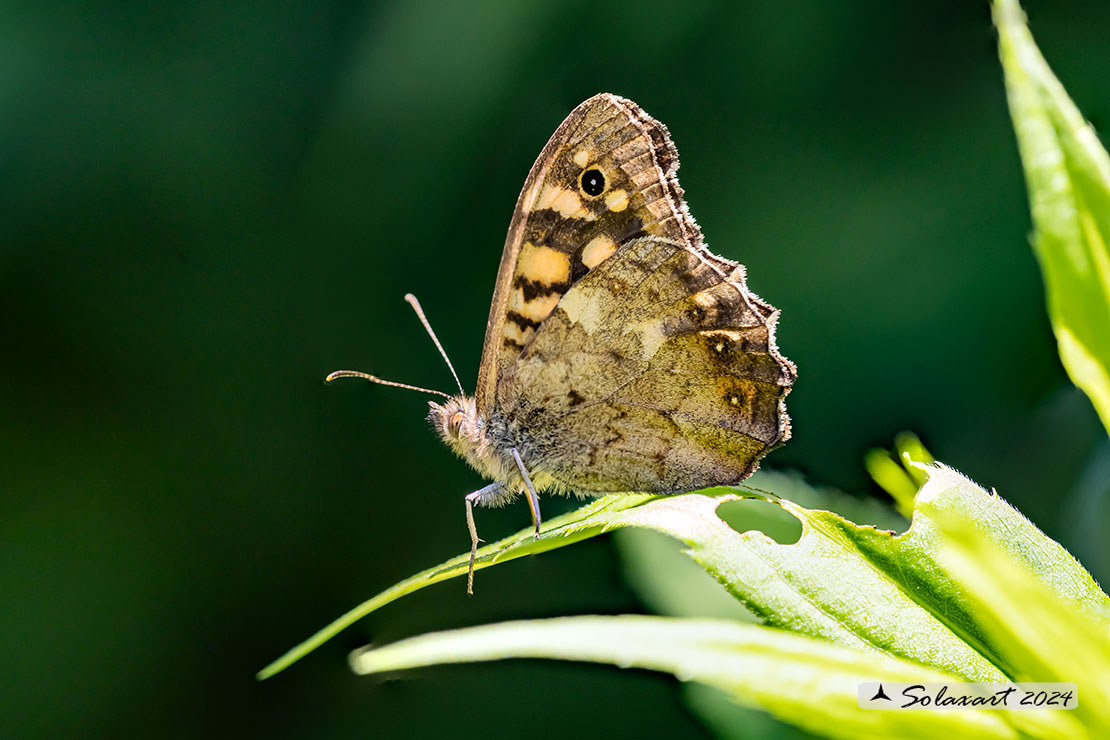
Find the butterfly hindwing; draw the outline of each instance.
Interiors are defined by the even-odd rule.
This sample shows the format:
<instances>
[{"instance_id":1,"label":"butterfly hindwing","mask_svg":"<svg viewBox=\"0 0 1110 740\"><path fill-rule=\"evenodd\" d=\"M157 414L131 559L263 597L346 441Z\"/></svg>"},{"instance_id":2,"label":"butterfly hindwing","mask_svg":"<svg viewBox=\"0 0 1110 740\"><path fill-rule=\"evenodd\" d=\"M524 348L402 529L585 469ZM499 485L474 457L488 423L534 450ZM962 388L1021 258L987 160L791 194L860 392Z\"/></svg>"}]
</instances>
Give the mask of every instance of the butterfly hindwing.
<instances>
[{"instance_id":1,"label":"butterfly hindwing","mask_svg":"<svg viewBox=\"0 0 1110 740\"><path fill-rule=\"evenodd\" d=\"M535 469L578 493L632 491L671 492L742 480L754 470L761 456L787 438L790 428L782 401L795 377L794 367L778 353L773 337L776 314L746 289L742 266L658 237L640 237L622 246L614 255L579 281L547 319L506 378L500 413Z\"/></svg>"}]
</instances>

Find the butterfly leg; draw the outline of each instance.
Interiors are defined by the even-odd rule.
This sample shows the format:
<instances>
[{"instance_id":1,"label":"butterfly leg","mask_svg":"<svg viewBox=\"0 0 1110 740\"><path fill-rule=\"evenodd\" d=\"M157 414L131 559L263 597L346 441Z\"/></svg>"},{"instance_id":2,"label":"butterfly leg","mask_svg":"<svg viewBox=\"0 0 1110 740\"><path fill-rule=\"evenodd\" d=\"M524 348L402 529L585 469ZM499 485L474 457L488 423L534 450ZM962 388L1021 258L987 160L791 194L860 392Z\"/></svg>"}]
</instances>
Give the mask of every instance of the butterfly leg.
<instances>
[{"instance_id":1,"label":"butterfly leg","mask_svg":"<svg viewBox=\"0 0 1110 740\"><path fill-rule=\"evenodd\" d=\"M495 483L466 495L465 499L467 524L471 539L471 549L468 568L467 591L469 595L473 595L473 582L476 554L478 543L482 541L477 534L473 513L473 507L475 503L481 504L485 500L498 497L503 494L503 487L501 483Z\"/></svg>"},{"instance_id":2,"label":"butterfly leg","mask_svg":"<svg viewBox=\"0 0 1110 740\"><path fill-rule=\"evenodd\" d=\"M538 537L541 523L541 515L538 497L527 471L516 448L511 448L510 453L514 459L522 476L528 491L528 502L530 507L535 529L535 537Z\"/></svg>"}]
</instances>

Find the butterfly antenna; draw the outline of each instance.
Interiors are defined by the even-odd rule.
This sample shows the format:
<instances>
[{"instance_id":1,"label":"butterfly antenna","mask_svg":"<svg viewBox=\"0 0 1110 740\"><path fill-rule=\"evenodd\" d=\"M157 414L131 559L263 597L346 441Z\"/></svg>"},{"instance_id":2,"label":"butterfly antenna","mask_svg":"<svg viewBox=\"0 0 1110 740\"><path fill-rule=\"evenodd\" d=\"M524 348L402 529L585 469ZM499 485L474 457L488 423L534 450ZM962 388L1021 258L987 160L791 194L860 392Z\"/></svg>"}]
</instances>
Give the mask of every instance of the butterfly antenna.
<instances>
[{"instance_id":1,"label":"butterfly antenna","mask_svg":"<svg viewBox=\"0 0 1110 740\"><path fill-rule=\"evenodd\" d=\"M360 371L346 370L341 370L330 373L325 379L325 382L330 382L338 378L350 377L364 379L374 383L438 395L450 399L450 395L440 391L425 388L403 383L385 380L380 378Z\"/></svg>"},{"instance_id":2,"label":"butterfly antenna","mask_svg":"<svg viewBox=\"0 0 1110 740\"><path fill-rule=\"evenodd\" d=\"M412 306L422 324L431 338L450 370L455 380L461 395L466 395L458 376L448 356L437 337L426 317L419 302L415 296L410 293L404 296L405 300Z\"/></svg>"}]
</instances>

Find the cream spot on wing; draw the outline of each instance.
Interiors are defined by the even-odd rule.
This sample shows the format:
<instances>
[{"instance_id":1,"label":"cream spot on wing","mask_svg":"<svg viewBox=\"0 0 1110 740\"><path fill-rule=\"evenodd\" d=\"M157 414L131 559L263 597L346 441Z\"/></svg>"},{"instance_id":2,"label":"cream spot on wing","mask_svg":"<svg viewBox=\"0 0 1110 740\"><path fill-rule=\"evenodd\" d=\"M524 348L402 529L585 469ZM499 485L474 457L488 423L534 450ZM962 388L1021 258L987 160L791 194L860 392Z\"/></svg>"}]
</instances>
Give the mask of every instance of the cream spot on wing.
<instances>
[{"instance_id":1,"label":"cream spot on wing","mask_svg":"<svg viewBox=\"0 0 1110 740\"><path fill-rule=\"evenodd\" d=\"M616 245L612 239L606 235L602 234L593 238L582 251L581 258L582 263L589 269L592 269L614 253L616 249Z\"/></svg>"},{"instance_id":2,"label":"cream spot on wing","mask_svg":"<svg viewBox=\"0 0 1110 740\"><path fill-rule=\"evenodd\" d=\"M580 286L568 293L564 296L560 306L566 313L571 322L579 324L589 333L595 332L600 325L601 309L602 304L610 295L603 289Z\"/></svg>"},{"instance_id":3,"label":"cream spot on wing","mask_svg":"<svg viewBox=\"0 0 1110 740\"><path fill-rule=\"evenodd\" d=\"M503 326L503 337L511 339L522 345L526 345L533 335L534 331L532 328L524 329L512 322L506 322Z\"/></svg>"},{"instance_id":4,"label":"cream spot on wing","mask_svg":"<svg viewBox=\"0 0 1110 740\"><path fill-rule=\"evenodd\" d=\"M583 206L580 198L577 193L547 184L543 189L536 203L534 210L552 209L565 218L581 218L593 221L594 216Z\"/></svg>"},{"instance_id":5,"label":"cream spot on wing","mask_svg":"<svg viewBox=\"0 0 1110 740\"><path fill-rule=\"evenodd\" d=\"M588 217L589 213L583 206L580 198L577 193L567 190L557 197L551 207L565 217L582 218Z\"/></svg>"},{"instance_id":6,"label":"cream spot on wing","mask_svg":"<svg viewBox=\"0 0 1110 740\"><path fill-rule=\"evenodd\" d=\"M515 311L525 317L534 321L541 321L547 317L557 304L561 296L560 292L536 297L529 301L524 298L523 289L518 287L512 291L508 304L509 310Z\"/></svg>"},{"instance_id":7,"label":"cream spot on wing","mask_svg":"<svg viewBox=\"0 0 1110 740\"><path fill-rule=\"evenodd\" d=\"M526 241L522 247L517 267L517 274L521 275L528 280L550 285L567 281L570 276L570 256L545 245L534 245Z\"/></svg>"},{"instance_id":8,"label":"cream spot on wing","mask_svg":"<svg viewBox=\"0 0 1110 740\"><path fill-rule=\"evenodd\" d=\"M585 148L575 153L573 160L579 167L584 167L589 163L591 152Z\"/></svg>"},{"instance_id":9,"label":"cream spot on wing","mask_svg":"<svg viewBox=\"0 0 1110 740\"><path fill-rule=\"evenodd\" d=\"M625 210L629 203L627 190L619 189L611 192L604 198L607 206L611 211L618 212Z\"/></svg>"},{"instance_id":10,"label":"cream spot on wing","mask_svg":"<svg viewBox=\"0 0 1110 740\"><path fill-rule=\"evenodd\" d=\"M654 356L667 337L664 333L662 321L652 320L633 325L629 330L638 333L640 337L640 359L644 361L650 361Z\"/></svg>"},{"instance_id":11,"label":"cream spot on wing","mask_svg":"<svg viewBox=\"0 0 1110 740\"><path fill-rule=\"evenodd\" d=\"M553 186L545 186L537 199L533 210L541 210L550 208L555 199L563 190Z\"/></svg>"}]
</instances>

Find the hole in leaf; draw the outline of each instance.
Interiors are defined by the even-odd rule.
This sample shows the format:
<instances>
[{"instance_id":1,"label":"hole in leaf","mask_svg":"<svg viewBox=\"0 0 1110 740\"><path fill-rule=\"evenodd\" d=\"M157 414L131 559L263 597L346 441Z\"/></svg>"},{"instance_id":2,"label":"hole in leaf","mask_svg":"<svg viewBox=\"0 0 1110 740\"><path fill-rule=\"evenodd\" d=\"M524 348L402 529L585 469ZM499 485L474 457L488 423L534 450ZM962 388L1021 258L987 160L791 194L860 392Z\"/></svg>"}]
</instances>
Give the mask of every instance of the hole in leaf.
<instances>
[{"instance_id":1,"label":"hole in leaf","mask_svg":"<svg viewBox=\"0 0 1110 740\"><path fill-rule=\"evenodd\" d=\"M744 499L735 501L727 501L717 507L716 512L721 519L733 529L740 533L755 530L762 532L779 544L794 544L799 540L802 530L801 522L795 517L774 502L755 499Z\"/></svg>"}]
</instances>

